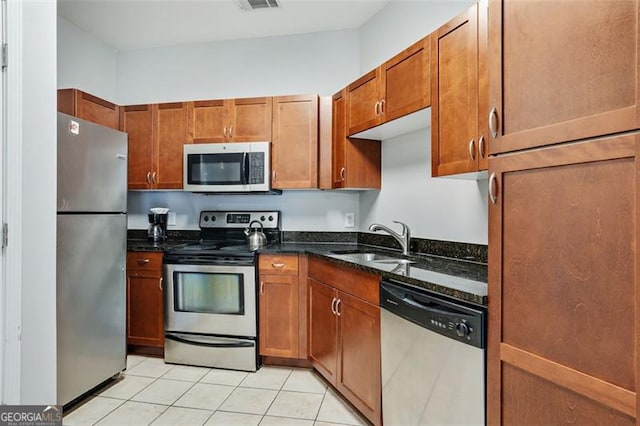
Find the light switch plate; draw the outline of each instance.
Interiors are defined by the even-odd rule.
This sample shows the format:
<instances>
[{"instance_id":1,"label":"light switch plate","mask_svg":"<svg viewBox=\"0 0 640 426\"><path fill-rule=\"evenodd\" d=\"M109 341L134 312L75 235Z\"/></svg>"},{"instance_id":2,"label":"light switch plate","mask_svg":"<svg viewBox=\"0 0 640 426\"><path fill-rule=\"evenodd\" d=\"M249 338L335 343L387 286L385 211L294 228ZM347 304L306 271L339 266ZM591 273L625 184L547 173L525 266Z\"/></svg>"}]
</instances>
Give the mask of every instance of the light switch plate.
<instances>
[{"instance_id":1,"label":"light switch plate","mask_svg":"<svg viewBox=\"0 0 640 426\"><path fill-rule=\"evenodd\" d=\"M355 213L351 212L346 212L344 218L344 224L345 228L351 228L355 227Z\"/></svg>"},{"instance_id":2,"label":"light switch plate","mask_svg":"<svg viewBox=\"0 0 640 426\"><path fill-rule=\"evenodd\" d=\"M168 226L175 226L176 224L176 212L168 212L167 223Z\"/></svg>"}]
</instances>

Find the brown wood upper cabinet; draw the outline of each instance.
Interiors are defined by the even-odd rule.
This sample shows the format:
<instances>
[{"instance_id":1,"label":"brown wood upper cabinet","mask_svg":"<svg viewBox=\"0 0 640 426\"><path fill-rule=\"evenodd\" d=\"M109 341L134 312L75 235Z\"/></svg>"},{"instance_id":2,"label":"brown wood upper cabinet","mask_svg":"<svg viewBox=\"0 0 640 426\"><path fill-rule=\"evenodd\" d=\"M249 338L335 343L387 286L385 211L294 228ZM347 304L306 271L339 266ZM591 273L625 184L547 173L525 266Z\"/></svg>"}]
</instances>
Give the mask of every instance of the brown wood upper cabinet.
<instances>
[{"instance_id":1,"label":"brown wood upper cabinet","mask_svg":"<svg viewBox=\"0 0 640 426\"><path fill-rule=\"evenodd\" d=\"M315 369L324 377L370 421L375 425L381 425L381 395L379 277L375 275L349 268L336 265L328 261L310 257L308 263L309 321L309 357Z\"/></svg>"},{"instance_id":2,"label":"brown wood upper cabinet","mask_svg":"<svg viewBox=\"0 0 640 426\"><path fill-rule=\"evenodd\" d=\"M164 345L163 298L162 252L127 252L127 343L130 344L163 348Z\"/></svg>"},{"instance_id":3,"label":"brown wood upper cabinet","mask_svg":"<svg viewBox=\"0 0 640 426\"><path fill-rule=\"evenodd\" d=\"M432 107L431 143L432 155L432 177L486 170L488 165L487 110L488 95L486 57L487 39L487 2L481 1L473 6L466 12L453 19L435 31L432 37L432 50L433 54L431 79L433 100Z\"/></svg>"},{"instance_id":4,"label":"brown wood upper cabinet","mask_svg":"<svg viewBox=\"0 0 640 426\"><path fill-rule=\"evenodd\" d=\"M347 88L346 111L346 134L350 136L355 134L429 106L431 101L430 74L430 65L431 55L430 36L427 36L352 83Z\"/></svg>"},{"instance_id":5,"label":"brown wood upper cabinet","mask_svg":"<svg viewBox=\"0 0 640 426\"><path fill-rule=\"evenodd\" d=\"M318 175L319 97L315 95L308 95L273 97L273 116L271 160L272 174L272 187L278 189L318 188Z\"/></svg>"},{"instance_id":6,"label":"brown wood upper cabinet","mask_svg":"<svg viewBox=\"0 0 640 426\"><path fill-rule=\"evenodd\" d=\"M98 124L115 129L119 129L119 107L112 103L82 91L75 89L60 89L58 92L58 111Z\"/></svg>"},{"instance_id":7,"label":"brown wood upper cabinet","mask_svg":"<svg viewBox=\"0 0 640 426\"><path fill-rule=\"evenodd\" d=\"M129 134L128 176L129 189L181 189L183 185L183 144L192 142L188 124L188 110L186 102L124 106L121 110L120 124L121 130Z\"/></svg>"},{"instance_id":8,"label":"brown wood upper cabinet","mask_svg":"<svg viewBox=\"0 0 640 426\"><path fill-rule=\"evenodd\" d=\"M491 0L489 6L489 95L490 153L498 153L615 133L638 128L640 123L638 69L639 35L638 0L606 2L591 0L578 2L568 1L547 2Z\"/></svg>"},{"instance_id":9,"label":"brown wood upper cabinet","mask_svg":"<svg viewBox=\"0 0 640 426\"><path fill-rule=\"evenodd\" d=\"M190 130L193 136L193 143L237 142L271 141L272 111L272 97L267 97L254 98L193 101L189 103Z\"/></svg>"},{"instance_id":10,"label":"brown wood upper cabinet","mask_svg":"<svg viewBox=\"0 0 640 426\"><path fill-rule=\"evenodd\" d=\"M332 127L331 150L331 188L381 189L381 141L346 137L346 89L334 94L332 101ZM322 167L328 167L323 164Z\"/></svg>"},{"instance_id":11,"label":"brown wood upper cabinet","mask_svg":"<svg viewBox=\"0 0 640 426\"><path fill-rule=\"evenodd\" d=\"M488 400L488 425L565 424L602 424L635 425L638 418L637 392L640 387L638 353L640 330L640 301L637 270L638 202L640 136L638 132L582 142L568 143L494 157L490 159L489 249Z\"/></svg>"}]
</instances>

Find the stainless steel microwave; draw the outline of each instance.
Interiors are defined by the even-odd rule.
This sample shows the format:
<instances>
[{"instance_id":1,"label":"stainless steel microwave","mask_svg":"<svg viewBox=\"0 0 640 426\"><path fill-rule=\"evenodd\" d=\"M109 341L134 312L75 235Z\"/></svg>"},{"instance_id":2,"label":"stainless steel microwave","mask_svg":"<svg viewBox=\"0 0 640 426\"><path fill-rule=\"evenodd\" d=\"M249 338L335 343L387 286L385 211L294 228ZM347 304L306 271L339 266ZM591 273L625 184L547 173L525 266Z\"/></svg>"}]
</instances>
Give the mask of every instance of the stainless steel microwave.
<instances>
[{"instance_id":1,"label":"stainless steel microwave","mask_svg":"<svg viewBox=\"0 0 640 426\"><path fill-rule=\"evenodd\" d=\"M184 144L183 187L185 191L200 192L261 192L270 190L270 142L248 142L240 143Z\"/></svg>"}]
</instances>

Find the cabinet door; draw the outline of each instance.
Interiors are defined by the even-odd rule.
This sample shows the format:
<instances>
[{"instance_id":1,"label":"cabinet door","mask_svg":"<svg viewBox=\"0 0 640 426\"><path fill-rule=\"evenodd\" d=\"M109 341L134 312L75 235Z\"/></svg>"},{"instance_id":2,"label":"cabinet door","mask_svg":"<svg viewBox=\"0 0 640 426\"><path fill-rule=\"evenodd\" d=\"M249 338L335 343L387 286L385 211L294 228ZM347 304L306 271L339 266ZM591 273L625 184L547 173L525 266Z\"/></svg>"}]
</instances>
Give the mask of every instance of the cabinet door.
<instances>
[{"instance_id":1,"label":"cabinet door","mask_svg":"<svg viewBox=\"0 0 640 426\"><path fill-rule=\"evenodd\" d=\"M164 337L163 313L162 304L162 277L144 272L133 272L128 276L127 283L127 343L137 345L163 347Z\"/></svg>"},{"instance_id":2,"label":"cabinet door","mask_svg":"<svg viewBox=\"0 0 640 426\"><path fill-rule=\"evenodd\" d=\"M191 142L188 127L188 112L187 103L179 102L177 103L166 103L157 105L156 118L157 134L155 154L157 165L154 170L155 174L152 175L156 188L161 189L182 189L183 185L183 145Z\"/></svg>"},{"instance_id":3,"label":"cabinet door","mask_svg":"<svg viewBox=\"0 0 640 426\"><path fill-rule=\"evenodd\" d=\"M152 174L154 170L153 157L153 142L154 138L153 113L151 105L134 105L121 107L121 117L120 121L121 131L128 133L128 185L129 189L148 189L152 187Z\"/></svg>"},{"instance_id":4,"label":"cabinet door","mask_svg":"<svg viewBox=\"0 0 640 426\"><path fill-rule=\"evenodd\" d=\"M346 169L346 160L345 155L347 139L346 136L346 95L345 90L333 95L332 122L332 188L341 188L345 187Z\"/></svg>"},{"instance_id":5,"label":"cabinet door","mask_svg":"<svg viewBox=\"0 0 640 426\"><path fill-rule=\"evenodd\" d=\"M298 319L298 275L260 275L260 284L259 307L260 311L259 326L259 347L261 355L289 358L298 358L298 344L299 340Z\"/></svg>"},{"instance_id":6,"label":"cabinet door","mask_svg":"<svg viewBox=\"0 0 640 426\"><path fill-rule=\"evenodd\" d=\"M230 102L230 116L228 132L227 136L229 141L245 142L250 141L270 141L272 133L272 97L257 98L235 99Z\"/></svg>"},{"instance_id":7,"label":"cabinet door","mask_svg":"<svg viewBox=\"0 0 640 426\"><path fill-rule=\"evenodd\" d=\"M346 94L344 90L333 96L332 163L332 174L333 188L362 188L381 189L381 146L380 141L346 137Z\"/></svg>"},{"instance_id":8,"label":"cabinet door","mask_svg":"<svg viewBox=\"0 0 640 426\"><path fill-rule=\"evenodd\" d=\"M419 110L430 105L431 100L430 75L430 38L426 37L411 46L385 63L381 67L381 95L382 99L381 112L383 116L383 121L386 122Z\"/></svg>"},{"instance_id":9,"label":"cabinet door","mask_svg":"<svg viewBox=\"0 0 640 426\"><path fill-rule=\"evenodd\" d=\"M282 189L317 188L318 184L318 95L302 95L300 96L287 96L274 98L273 109L272 173L273 171L272 187Z\"/></svg>"},{"instance_id":10,"label":"cabinet door","mask_svg":"<svg viewBox=\"0 0 640 426\"><path fill-rule=\"evenodd\" d=\"M435 32L432 38L432 50L434 57L432 63L432 123L431 127L432 161L432 176L440 176L475 171L477 167L478 97L478 78L477 5L474 5L466 12L453 19Z\"/></svg>"},{"instance_id":11,"label":"cabinet door","mask_svg":"<svg viewBox=\"0 0 640 426\"><path fill-rule=\"evenodd\" d=\"M207 100L203 101L188 102L190 134L192 135L194 143L201 143L224 142L227 137L229 119L226 105L224 100Z\"/></svg>"},{"instance_id":12,"label":"cabinet door","mask_svg":"<svg viewBox=\"0 0 640 426\"><path fill-rule=\"evenodd\" d=\"M314 367L332 384L336 384L337 354L337 320L333 310L337 299L335 290L313 279L308 278L309 300L309 358L312 362Z\"/></svg>"},{"instance_id":13,"label":"cabinet door","mask_svg":"<svg viewBox=\"0 0 640 426\"><path fill-rule=\"evenodd\" d=\"M490 151L494 153L503 152L614 133L639 128L638 98L639 94L638 75L638 0L606 2L596 0L547 2L539 1L511 1L491 0L489 7L489 67L490 107L494 108L490 122L496 133L492 137Z\"/></svg>"},{"instance_id":14,"label":"cabinet door","mask_svg":"<svg viewBox=\"0 0 640 426\"><path fill-rule=\"evenodd\" d=\"M76 89L62 89L58 91L58 111L98 124L115 129L119 129L119 107L113 103Z\"/></svg>"},{"instance_id":15,"label":"cabinet door","mask_svg":"<svg viewBox=\"0 0 640 426\"><path fill-rule=\"evenodd\" d=\"M640 135L635 134L586 142L568 144L490 159L490 185L492 202L489 208L489 269L488 424L557 424L567 422L567 414L575 424L632 424L636 414L636 393L639 386L638 364L640 297L636 267L638 262L637 237L638 154L640 147Z\"/></svg>"},{"instance_id":16,"label":"cabinet door","mask_svg":"<svg viewBox=\"0 0 640 426\"><path fill-rule=\"evenodd\" d=\"M338 361L339 369L337 377L337 389L373 423L377 425L381 424L381 367L380 308L343 293L339 291L338 296L339 300L336 309L339 320Z\"/></svg>"},{"instance_id":17,"label":"cabinet door","mask_svg":"<svg viewBox=\"0 0 640 426\"><path fill-rule=\"evenodd\" d=\"M347 135L352 135L380 124L381 120L380 95L379 85L380 77L379 78L380 68L371 71L352 83L347 88L346 118L347 120Z\"/></svg>"}]
</instances>

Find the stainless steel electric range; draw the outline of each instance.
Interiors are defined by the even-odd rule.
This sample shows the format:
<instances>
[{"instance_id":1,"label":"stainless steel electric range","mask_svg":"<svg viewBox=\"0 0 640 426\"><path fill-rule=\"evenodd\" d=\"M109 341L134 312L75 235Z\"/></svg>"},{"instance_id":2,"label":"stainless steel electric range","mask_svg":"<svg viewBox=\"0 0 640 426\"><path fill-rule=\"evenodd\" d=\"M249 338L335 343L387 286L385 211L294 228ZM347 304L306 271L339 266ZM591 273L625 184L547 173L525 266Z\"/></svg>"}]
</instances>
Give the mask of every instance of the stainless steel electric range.
<instances>
[{"instance_id":1,"label":"stainless steel electric range","mask_svg":"<svg viewBox=\"0 0 640 426\"><path fill-rule=\"evenodd\" d=\"M165 303L165 362L172 363L212 367L256 372L258 365L257 336L257 289L256 252L248 246L245 231L254 220L260 222L267 237L267 245L280 242L280 211L201 211L199 223L201 234L200 242L168 250L164 255Z\"/></svg>"}]
</instances>

